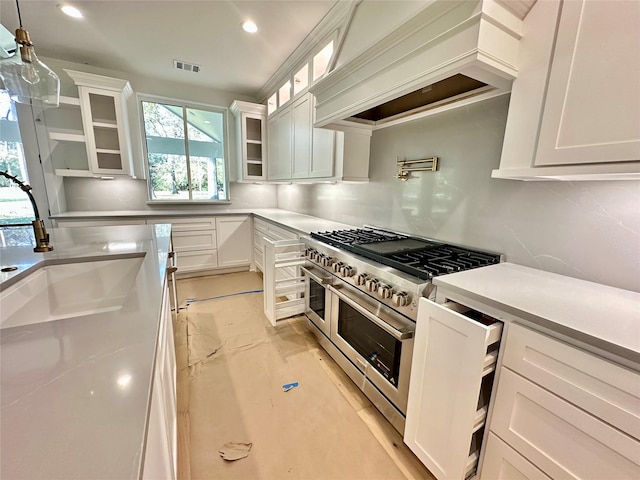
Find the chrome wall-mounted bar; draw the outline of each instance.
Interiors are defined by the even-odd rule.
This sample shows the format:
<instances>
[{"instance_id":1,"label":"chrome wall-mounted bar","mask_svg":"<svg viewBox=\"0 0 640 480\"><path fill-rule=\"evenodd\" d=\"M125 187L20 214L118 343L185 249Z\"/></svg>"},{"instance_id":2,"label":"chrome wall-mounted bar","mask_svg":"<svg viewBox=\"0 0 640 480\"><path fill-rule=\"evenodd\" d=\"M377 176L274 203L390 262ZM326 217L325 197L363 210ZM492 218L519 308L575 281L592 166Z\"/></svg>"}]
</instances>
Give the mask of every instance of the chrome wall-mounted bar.
<instances>
[{"instance_id":1,"label":"chrome wall-mounted bar","mask_svg":"<svg viewBox=\"0 0 640 480\"><path fill-rule=\"evenodd\" d=\"M437 171L438 165L438 156L428 158L413 160L399 160L396 156L396 160L398 168L398 173L393 177L405 181L411 177L411 172L424 171L429 171L433 172Z\"/></svg>"}]
</instances>

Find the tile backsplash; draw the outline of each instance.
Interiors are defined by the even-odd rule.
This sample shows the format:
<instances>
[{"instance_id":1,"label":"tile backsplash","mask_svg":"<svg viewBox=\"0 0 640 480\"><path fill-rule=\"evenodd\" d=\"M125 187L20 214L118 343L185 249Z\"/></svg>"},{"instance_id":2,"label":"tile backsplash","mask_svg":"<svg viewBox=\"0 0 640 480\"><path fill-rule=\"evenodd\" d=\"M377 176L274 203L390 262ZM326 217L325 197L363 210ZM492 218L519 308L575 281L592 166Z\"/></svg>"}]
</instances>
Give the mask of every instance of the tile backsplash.
<instances>
[{"instance_id":1,"label":"tile backsplash","mask_svg":"<svg viewBox=\"0 0 640 480\"><path fill-rule=\"evenodd\" d=\"M64 187L68 211L108 211L131 210L147 210L151 211L155 208L164 210L188 208L190 210L204 209L209 210L216 208L215 204L190 204L186 205L174 204L165 204L149 205L146 180L136 180L129 178L116 178L112 180L105 180L90 178L70 178L65 178ZM221 208L275 208L277 204L277 196L276 185L265 185L230 183L229 189L232 204L221 204Z\"/></svg>"},{"instance_id":2,"label":"tile backsplash","mask_svg":"<svg viewBox=\"0 0 640 480\"><path fill-rule=\"evenodd\" d=\"M508 106L508 95L409 123L374 131L371 142L370 182L361 184L284 185L278 187L278 207L358 226L365 224L382 226L431 238L503 253L508 261L565 275L640 292L640 181L558 182L524 182L491 178L491 170L498 167ZM434 156L440 156L439 172L418 172L405 182L396 180L396 157L409 160Z\"/></svg>"}]
</instances>

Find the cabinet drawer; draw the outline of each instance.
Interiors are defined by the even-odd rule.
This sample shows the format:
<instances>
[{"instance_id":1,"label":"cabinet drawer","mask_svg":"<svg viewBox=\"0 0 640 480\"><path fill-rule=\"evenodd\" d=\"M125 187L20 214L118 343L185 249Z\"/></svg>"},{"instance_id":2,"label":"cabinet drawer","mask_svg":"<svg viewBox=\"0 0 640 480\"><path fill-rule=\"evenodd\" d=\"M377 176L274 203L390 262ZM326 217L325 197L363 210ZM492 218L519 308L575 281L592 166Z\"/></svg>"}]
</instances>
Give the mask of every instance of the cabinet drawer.
<instances>
[{"instance_id":1,"label":"cabinet drawer","mask_svg":"<svg viewBox=\"0 0 640 480\"><path fill-rule=\"evenodd\" d=\"M276 241L281 240L294 240L300 238L297 234L282 228L269 224L268 227L268 235L271 239Z\"/></svg>"},{"instance_id":2,"label":"cabinet drawer","mask_svg":"<svg viewBox=\"0 0 640 480\"><path fill-rule=\"evenodd\" d=\"M155 219L147 220L147 224L170 223L172 226L172 232L179 232L205 230L216 230L216 217L189 217L185 218L177 217L169 217L171 218Z\"/></svg>"},{"instance_id":3,"label":"cabinet drawer","mask_svg":"<svg viewBox=\"0 0 640 480\"><path fill-rule=\"evenodd\" d=\"M209 249L216 249L216 231L206 230L208 231L173 231L172 233L173 245L175 251L182 252L195 251Z\"/></svg>"},{"instance_id":4,"label":"cabinet drawer","mask_svg":"<svg viewBox=\"0 0 640 480\"><path fill-rule=\"evenodd\" d=\"M256 218L254 218L254 229L260 232L265 233L267 232L268 227L266 222L260 219Z\"/></svg>"},{"instance_id":5,"label":"cabinet drawer","mask_svg":"<svg viewBox=\"0 0 640 480\"><path fill-rule=\"evenodd\" d=\"M263 271L264 267L264 261L263 257L264 255L263 251L256 248L254 250L254 262L257 268L261 271Z\"/></svg>"},{"instance_id":6,"label":"cabinet drawer","mask_svg":"<svg viewBox=\"0 0 640 480\"><path fill-rule=\"evenodd\" d=\"M213 249L212 250L194 251L182 252L179 257L178 273L187 273L216 268L218 265L217 250Z\"/></svg>"},{"instance_id":7,"label":"cabinet drawer","mask_svg":"<svg viewBox=\"0 0 640 480\"><path fill-rule=\"evenodd\" d=\"M497 435L552 478L630 479L640 477L640 442L610 426L506 368L502 368L490 428Z\"/></svg>"},{"instance_id":8,"label":"cabinet drawer","mask_svg":"<svg viewBox=\"0 0 640 480\"><path fill-rule=\"evenodd\" d=\"M551 479L498 437L491 432L488 436L482 470L480 474L480 480L549 480Z\"/></svg>"},{"instance_id":9,"label":"cabinet drawer","mask_svg":"<svg viewBox=\"0 0 640 480\"><path fill-rule=\"evenodd\" d=\"M504 365L545 388L640 440L640 374L584 351L514 323L510 328L505 348Z\"/></svg>"},{"instance_id":10,"label":"cabinet drawer","mask_svg":"<svg viewBox=\"0 0 640 480\"><path fill-rule=\"evenodd\" d=\"M266 232L262 232L255 230L254 231L254 248L259 250L262 252L264 248L263 245L263 237L268 236Z\"/></svg>"}]
</instances>

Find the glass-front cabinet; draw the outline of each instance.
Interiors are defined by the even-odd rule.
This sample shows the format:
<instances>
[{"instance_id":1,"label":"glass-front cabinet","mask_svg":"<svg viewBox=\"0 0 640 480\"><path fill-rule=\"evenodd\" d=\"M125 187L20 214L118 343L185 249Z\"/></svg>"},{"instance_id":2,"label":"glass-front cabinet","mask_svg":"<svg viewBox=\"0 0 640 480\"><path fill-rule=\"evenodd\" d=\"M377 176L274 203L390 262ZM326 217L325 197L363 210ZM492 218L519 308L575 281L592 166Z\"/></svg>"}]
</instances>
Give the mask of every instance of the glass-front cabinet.
<instances>
[{"instance_id":1,"label":"glass-front cabinet","mask_svg":"<svg viewBox=\"0 0 640 480\"><path fill-rule=\"evenodd\" d=\"M65 176L134 175L132 154L126 103L133 95L133 91L128 81L65 69L65 71L74 82L78 89L79 98L61 97L59 111L44 113L50 141L52 145L52 158L56 175ZM86 155L80 154L81 149L85 151Z\"/></svg>"},{"instance_id":2,"label":"glass-front cabinet","mask_svg":"<svg viewBox=\"0 0 640 480\"><path fill-rule=\"evenodd\" d=\"M235 100L231 106L231 110L234 114L236 120L238 144L238 181L266 181L266 159L267 155L266 140L266 125L267 107L264 105Z\"/></svg>"}]
</instances>

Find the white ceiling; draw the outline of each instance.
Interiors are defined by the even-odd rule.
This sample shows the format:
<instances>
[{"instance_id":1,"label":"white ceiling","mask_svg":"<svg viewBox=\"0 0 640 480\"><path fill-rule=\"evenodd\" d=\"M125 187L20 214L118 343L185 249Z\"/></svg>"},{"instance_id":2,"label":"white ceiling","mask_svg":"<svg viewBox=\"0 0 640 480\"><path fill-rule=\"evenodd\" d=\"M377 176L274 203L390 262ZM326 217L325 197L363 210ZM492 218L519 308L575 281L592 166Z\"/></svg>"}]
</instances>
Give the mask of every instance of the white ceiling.
<instances>
[{"instance_id":1,"label":"white ceiling","mask_svg":"<svg viewBox=\"0 0 640 480\"><path fill-rule=\"evenodd\" d=\"M56 58L94 66L209 87L254 96L335 4L337 0L270 0L246 1L204 0L198 1L176 0L74 0L67 2L83 11L84 19L74 19L63 14L57 7L61 0L20 0L20 7L24 29L28 30L39 56ZM0 23L13 32L18 25L15 0L0 0ZM174 70L173 59L201 65L201 73ZM241 21L251 18L258 24L259 32L250 36L241 29Z\"/></svg>"}]
</instances>

